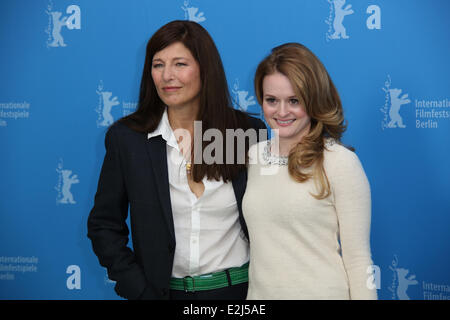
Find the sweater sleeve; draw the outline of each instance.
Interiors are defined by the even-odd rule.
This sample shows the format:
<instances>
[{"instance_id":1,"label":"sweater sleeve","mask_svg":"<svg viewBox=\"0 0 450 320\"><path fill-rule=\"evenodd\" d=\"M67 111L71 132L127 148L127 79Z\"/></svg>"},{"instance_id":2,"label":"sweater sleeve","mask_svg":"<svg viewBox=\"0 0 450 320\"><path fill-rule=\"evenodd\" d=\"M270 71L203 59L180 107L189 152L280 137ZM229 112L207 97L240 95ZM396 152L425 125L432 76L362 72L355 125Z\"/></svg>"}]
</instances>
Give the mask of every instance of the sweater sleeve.
<instances>
[{"instance_id":1,"label":"sweater sleeve","mask_svg":"<svg viewBox=\"0 0 450 320\"><path fill-rule=\"evenodd\" d=\"M356 154L341 146L333 156L331 173L327 173L329 178L334 199L338 221L342 256L344 265L349 279L350 297L354 300L358 300L377 299L377 293L376 289L369 289L367 283L371 274L367 272L372 264L370 245L371 203L371 195L369 183L363 168Z\"/></svg>"}]
</instances>

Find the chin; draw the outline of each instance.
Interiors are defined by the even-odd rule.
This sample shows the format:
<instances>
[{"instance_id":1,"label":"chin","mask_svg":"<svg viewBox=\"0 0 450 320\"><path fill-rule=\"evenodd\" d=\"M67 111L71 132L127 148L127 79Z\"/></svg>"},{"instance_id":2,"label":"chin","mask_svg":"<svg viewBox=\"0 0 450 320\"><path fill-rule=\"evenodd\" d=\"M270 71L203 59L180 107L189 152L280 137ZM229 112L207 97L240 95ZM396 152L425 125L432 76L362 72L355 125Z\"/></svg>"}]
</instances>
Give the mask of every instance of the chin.
<instances>
[{"instance_id":1,"label":"chin","mask_svg":"<svg viewBox=\"0 0 450 320\"><path fill-rule=\"evenodd\" d=\"M283 138L287 138L293 135L290 131L291 131L291 130L284 128L280 127L275 127L275 129L279 131L278 132L279 137Z\"/></svg>"},{"instance_id":2,"label":"chin","mask_svg":"<svg viewBox=\"0 0 450 320\"><path fill-rule=\"evenodd\" d=\"M166 99L166 101L164 101L165 104L170 107L174 107L175 108L179 106L181 104L177 101L171 100L170 99Z\"/></svg>"}]
</instances>

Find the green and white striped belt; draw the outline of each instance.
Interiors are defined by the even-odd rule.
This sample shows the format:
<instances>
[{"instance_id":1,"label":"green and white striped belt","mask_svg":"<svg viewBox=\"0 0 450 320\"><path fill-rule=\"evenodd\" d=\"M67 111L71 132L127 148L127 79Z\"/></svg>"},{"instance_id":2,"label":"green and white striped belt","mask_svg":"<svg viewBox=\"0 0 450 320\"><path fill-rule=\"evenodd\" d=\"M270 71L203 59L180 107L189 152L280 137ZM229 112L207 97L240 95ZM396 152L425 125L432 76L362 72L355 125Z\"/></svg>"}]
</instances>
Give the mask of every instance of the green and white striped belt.
<instances>
[{"instance_id":1,"label":"green and white striped belt","mask_svg":"<svg viewBox=\"0 0 450 320\"><path fill-rule=\"evenodd\" d=\"M170 289L177 290L182 290L186 292L191 292L216 289L221 288L229 286L246 282L248 282L248 272L249 262L240 267L231 268L226 270L210 274L191 277L192 276L188 276L183 278L171 278L170 283Z\"/></svg>"}]
</instances>

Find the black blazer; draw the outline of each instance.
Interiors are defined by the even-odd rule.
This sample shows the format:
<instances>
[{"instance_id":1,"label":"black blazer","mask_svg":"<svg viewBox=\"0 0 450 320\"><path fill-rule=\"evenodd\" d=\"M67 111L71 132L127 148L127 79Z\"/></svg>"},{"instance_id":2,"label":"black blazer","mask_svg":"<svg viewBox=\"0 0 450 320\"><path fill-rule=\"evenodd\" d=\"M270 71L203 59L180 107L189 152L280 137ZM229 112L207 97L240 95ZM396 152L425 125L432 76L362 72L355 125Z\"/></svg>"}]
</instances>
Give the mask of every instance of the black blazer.
<instances>
[{"instance_id":1,"label":"black blazer","mask_svg":"<svg viewBox=\"0 0 450 320\"><path fill-rule=\"evenodd\" d=\"M92 242L93 249L103 267L107 267L109 279L116 281L115 290L119 296L129 299L169 299L169 287L176 243L170 197L167 164L166 143L161 136L148 139L146 134L137 132L120 123L116 123L107 130L105 141L106 152L100 175L94 206L88 218L88 236ZM247 173L244 169L232 182L239 212L239 220L248 239L248 233L242 213L242 202L247 180ZM130 220L133 250L128 247L129 231L126 222L128 214L128 205L130 210ZM256 129L267 129L261 120L250 117L252 127Z\"/></svg>"}]
</instances>

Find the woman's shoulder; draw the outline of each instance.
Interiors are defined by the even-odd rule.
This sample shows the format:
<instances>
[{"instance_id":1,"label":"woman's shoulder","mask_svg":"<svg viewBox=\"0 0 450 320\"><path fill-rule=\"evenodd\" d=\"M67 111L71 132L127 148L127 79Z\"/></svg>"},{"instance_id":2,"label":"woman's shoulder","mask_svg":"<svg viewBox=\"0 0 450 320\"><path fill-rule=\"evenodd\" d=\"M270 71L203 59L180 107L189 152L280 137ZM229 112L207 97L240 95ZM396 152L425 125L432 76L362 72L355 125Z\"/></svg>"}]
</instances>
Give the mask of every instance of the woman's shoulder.
<instances>
[{"instance_id":1,"label":"woman's shoulder","mask_svg":"<svg viewBox=\"0 0 450 320\"><path fill-rule=\"evenodd\" d=\"M248 153L250 164L254 164L258 163L258 159L261 159L265 149L267 146L269 141L265 140L254 144L249 148Z\"/></svg>"},{"instance_id":2,"label":"woman's shoulder","mask_svg":"<svg viewBox=\"0 0 450 320\"><path fill-rule=\"evenodd\" d=\"M107 131L111 131L115 133L124 134L129 134L139 136L145 135L144 133L137 131L132 128L125 123L119 120L115 122L107 129Z\"/></svg>"},{"instance_id":3,"label":"woman's shoulder","mask_svg":"<svg viewBox=\"0 0 450 320\"><path fill-rule=\"evenodd\" d=\"M117 121L107 128L105 135L105 140L111 140L116 141L120 144L124 143L126 144L132 141L139 141L143 139L146 135L142 133L136 131L129 127L125 124L119 121Z\"/></svg>"},{"instance_id":4,"label":"woman's shoulder","mask_svg":"<svg viewBox=\"0 0 450 320\"><path fill-rule=\"evenodd\" d=\"M108 127L107 132L109 131L112 132L116 133L117 132L126 132L132 129L130 129L130 128L123 123L119 121L117 121Z\"/></svg>"},{"instance_id":5,"label":"woman's shoulder","mask_svg":"<svg viewBox=\"0 0 450 320\"><path fill-rule=\"evenodd\" d=\"M324 156L324 166L327 172L344 172L353 171L356 169L361 169L362 167L360 160L356 153L341 143L333 139L328 138L325 143Z\"/></svg>"},{"instance_id":6,"label":"woman's shoulder","mask_svg":"<svg viewBox=\"0 0 450 320\"><path fill-rule=\"evenodd\" d=\"M351 149L340 142L332 138L325 138L325 144L324 154L326 158L332 158L335 160L339 159L344 160L356 157L356 156L355 152L351 150Z\"/></svg>"}]
</instances>

